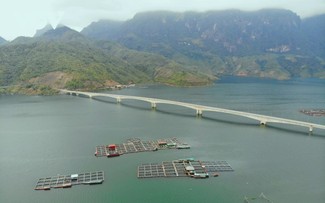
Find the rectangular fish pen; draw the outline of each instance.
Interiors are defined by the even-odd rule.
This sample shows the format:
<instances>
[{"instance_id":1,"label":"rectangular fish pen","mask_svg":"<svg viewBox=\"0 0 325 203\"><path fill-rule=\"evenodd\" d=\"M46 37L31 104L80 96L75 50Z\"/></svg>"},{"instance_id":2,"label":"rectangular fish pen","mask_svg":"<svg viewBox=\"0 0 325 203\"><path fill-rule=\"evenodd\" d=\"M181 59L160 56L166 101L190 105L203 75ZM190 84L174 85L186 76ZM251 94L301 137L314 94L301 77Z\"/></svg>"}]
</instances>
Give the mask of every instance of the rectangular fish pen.
<instances>
[{"instance_id":1,"label":"rectangular fish pen","mask_svg":"<svg viewBox=\"0 0 325 203\"><path fill-rule=\"evenodd\" d=\"M180 142L177 138L169 138L147 141L142 141L141 139L137 138L130 138L132 139L128 139L125 143L117 144L113 144L115 148L109 147L113 145L106 145L96 146L95 156L98 157L107 157L118 156L123 154L134 153L142 152L155 151L167 149L189 149L190 147L188 144Z\"/></svg>"},{"instance_id":2,"label":"rectangular fish pen","mask_svg":"<svg viewBox=\"0 0 325 203\"><path fill-rule=\"evenodd\" d=\"M161 163L155 163L141 164L138 168L138 172L137 174L138 178L147 178L168 177L184 177L203 178L207 178L212 175L216 177L215 173L220 172L230 172L234 171L227 161L203 161L191 159L183 159L179 160L169 161L164 161Z\"/></svg>"},{"instance_id":3,"label":"rectangular fish pen","mask_svg":"<svg viewBox=\"0 0 325 203\"><path fill-rule=\"evenodd\" d=\"M49 190L52 188L69 188L75 185L82 185L80 184L87 185L99 184L103 183L104 179L104 171L98 171L94 172L89 172L77 174L61 175L53 176L49 177L41 178L37 181L36 187L33 189L38 190Z\"/></svg>"}]
</instances>

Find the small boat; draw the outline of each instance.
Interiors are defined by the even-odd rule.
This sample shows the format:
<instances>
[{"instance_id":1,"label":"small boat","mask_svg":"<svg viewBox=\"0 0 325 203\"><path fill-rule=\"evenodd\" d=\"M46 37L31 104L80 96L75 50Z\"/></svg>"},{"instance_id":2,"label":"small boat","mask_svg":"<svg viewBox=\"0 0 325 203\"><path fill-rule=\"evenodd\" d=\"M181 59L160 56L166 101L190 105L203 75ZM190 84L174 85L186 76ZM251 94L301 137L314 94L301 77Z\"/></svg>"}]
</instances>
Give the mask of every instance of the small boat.
<instances>
[{"instance_id":1,"label":"small boat","mask_svg":"<svg viewBox=\"0 0 325 203\"><path fill-rule=\"evenodd\" d=\"M37 187L33 190L50 190L50 187Z\"/></svg>"},{"instance_id":2,"label":"small boat","mask_svg":"<svg viewBox=\"0 0 325 203\"><path fill-rule=\"evenodd\" d=\"M62 183L62 188L68 188L72 187L72 184L70 183L64 183L63 185Z\"/></svg>"},{"instance_id":3,"label":"small boat","mask_svg":"<svg viewBox=\"0 0 325 203\"><path fill-rule=\"evenodd\" d=\"M213 175L213 177L218 177L220 174L217 172L216 171Z\"/></svg>"},{"instance_id":4,"label":"small boat","mask_svg":"<svg viewBox=\"0 0 325 203\"><path fill-rule=\"evenodd\" d=\"M206 179L204 178L209 178L209 175L206 173L194 173L193 177L195 178Z\"/></svg>"},{"instance_id":5,"label":"small boat","mask_svg":"<svg viewBox=\"0 0 325 203\"><path fill-rule=\"evenodd\" d=\"M103 180L94 180L86 182L82 183L84 184L89 184L90 185L99 184L103 183Z\"/></svg>"},{"instance_id":6,"label":"small boat","mask_svg":"<svg viewBox=\"0 0 325 203\"><path fill-rule=\"evenodd\" d=\"M182 145L177 145L177 147L175 148L180 149L190 149L190 145L186 144L180 144Z\"/></svg>"},{"instance_id":7,"label":"small boat","mask_svg":"<svg viewBox=\"0 0 325 203\"><path fill-rule=\"evenodd\" d=\"M113 153L109 154L108 152L107 157L116 157L121 155L117 152L118 153Z\"/></svg>"},{"instance_id":8,"label":"small boat","mask_svg":"<svg viewBox=\"0 0 325 203\"><path fill-rule=\"evenodd\" d=\"M193 158L184 158L186 159L182 159L176 160L180 163L184 162L188 163L196 160Z\"/></svg>"},{"instance_id":9,"label":"small boat","mask_svg":"<svg viewBox=\"0 0 325 203\"><path fill-rule=\"evenodd\" d=\"M41 189L46 190L50 190L52 188L49 186L45 186Z\"/></svg>"}]
</instances>

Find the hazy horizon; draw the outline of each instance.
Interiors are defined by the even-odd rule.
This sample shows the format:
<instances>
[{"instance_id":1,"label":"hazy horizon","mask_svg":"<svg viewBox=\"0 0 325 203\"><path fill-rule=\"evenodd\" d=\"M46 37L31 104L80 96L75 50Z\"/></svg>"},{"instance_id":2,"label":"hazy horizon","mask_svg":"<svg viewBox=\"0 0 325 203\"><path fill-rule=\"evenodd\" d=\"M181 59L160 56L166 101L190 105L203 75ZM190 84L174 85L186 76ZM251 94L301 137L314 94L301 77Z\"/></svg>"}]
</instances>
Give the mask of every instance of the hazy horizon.
<instances>
[{"instance_id":1,"label":"hazy horizon","mask_svg":"<svg viewBox=\"0 0 325 203\"><path fill-rule=\"evenodd\" d=\"M96 2L89 0L32 0L24 2L17 0L12 0L3 3L0 21L1 25L0 30L0 36L7 40L11 41L17 37L22 36L32 37L37 32L35 31L42 28L49 23L55 28L58 24L62 24L79 31L93 22L104 19L107 20L127 20L133 18L134 15L141 12L162 11L182 12L191 11L197 12L216 11L235 9L245 11L255 11L263 9L285 9L290 10L298 15L302 18L304 18L325 13L325 1L321 0L312 0L307 3L301 0L276 0L272 1L258 0L246 0L244 3L239 0L221 0L217 2L213 0L203 0L199 1L193 0L162 0L158 1L142 0L135 1L129 0L97 0Z\"/></svg>"}]
</instances>

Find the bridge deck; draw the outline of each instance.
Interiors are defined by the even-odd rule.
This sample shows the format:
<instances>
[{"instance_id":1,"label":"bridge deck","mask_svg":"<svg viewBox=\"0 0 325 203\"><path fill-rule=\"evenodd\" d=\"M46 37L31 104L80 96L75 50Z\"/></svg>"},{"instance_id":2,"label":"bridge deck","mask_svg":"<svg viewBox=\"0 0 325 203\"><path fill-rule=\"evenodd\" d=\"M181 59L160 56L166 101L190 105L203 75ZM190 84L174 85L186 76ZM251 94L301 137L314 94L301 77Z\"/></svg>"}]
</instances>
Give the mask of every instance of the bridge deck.
<instances>
[{"instance_id":1,"label":"bridge deck","mask_svg":"<svg viewBox=\"0 0 325 203\"><path fill-rule=\"evenodd\" d=\"M85 95L91 98L96 96L107 97L113 98L120 102L124 99L128 99L145 101L151 103L151 108L156 108L158 104L168 104L181 106L192 109L196 110L198 115L202 115L202 111L206 111L224 113L248 118L259 121L261 124L272 123L279 123L307 127L311 133L314 128L321 129L325 130L325 125L318 124L307 122L294 120L258 114L233 110L221 108L206 106L194 104L182 102L167 100L153 98L123 95L108 94L100 93L85 92L77 91L64 90L60 90L61 92L78 95Z\"/></svg>"}]
</instances>

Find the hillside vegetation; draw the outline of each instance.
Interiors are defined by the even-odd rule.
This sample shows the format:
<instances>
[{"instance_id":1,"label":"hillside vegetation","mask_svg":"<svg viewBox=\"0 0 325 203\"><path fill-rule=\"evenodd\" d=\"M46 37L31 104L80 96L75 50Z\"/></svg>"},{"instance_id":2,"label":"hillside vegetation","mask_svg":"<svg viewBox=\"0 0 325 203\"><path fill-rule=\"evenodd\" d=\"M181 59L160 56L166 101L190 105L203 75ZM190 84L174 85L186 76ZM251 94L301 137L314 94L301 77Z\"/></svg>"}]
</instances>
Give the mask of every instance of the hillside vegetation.
<instances>
[{"instance_id":1,"label":"hillside vegetation","mask_svg":"<svg viewBox=\"0 0 325 203\"><path fill-rule=\"evenodd\" d=\"M158 82L173 85L202 85L212 83L212 77L194 72L188 71L181 65L162 56L135 51L131 51L124 47L115 43L106 42L102 43L95 43L77 32L66 27L61 27L54 30L50 30L39 37L29 38L18 38L6 46L0 46L0 86L16 85L11 91L20 92L24 89L33 89L22 92L38 92L44 85L53 88L61 88L93 90L110 87L119 84L142 83L149 83Z\"/></svg>"}]
</instances>

